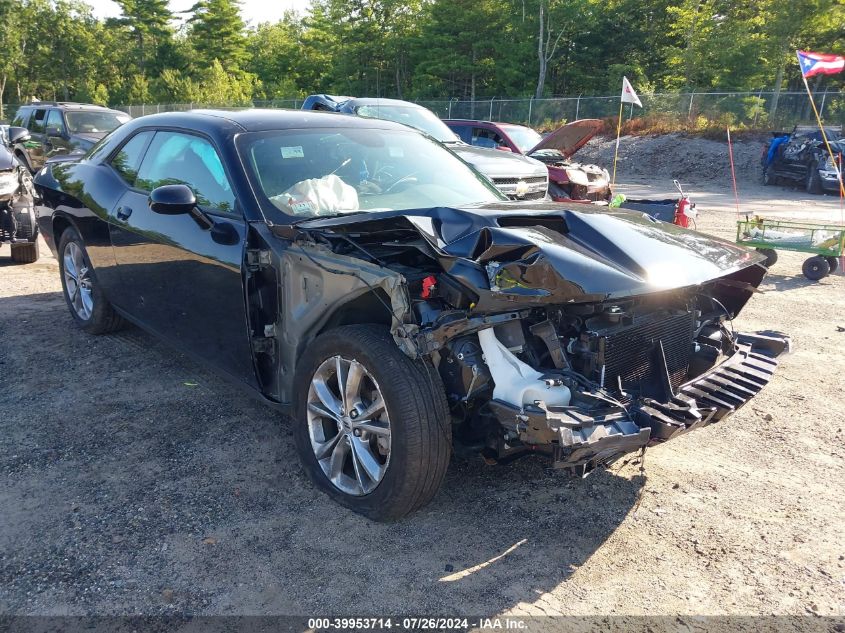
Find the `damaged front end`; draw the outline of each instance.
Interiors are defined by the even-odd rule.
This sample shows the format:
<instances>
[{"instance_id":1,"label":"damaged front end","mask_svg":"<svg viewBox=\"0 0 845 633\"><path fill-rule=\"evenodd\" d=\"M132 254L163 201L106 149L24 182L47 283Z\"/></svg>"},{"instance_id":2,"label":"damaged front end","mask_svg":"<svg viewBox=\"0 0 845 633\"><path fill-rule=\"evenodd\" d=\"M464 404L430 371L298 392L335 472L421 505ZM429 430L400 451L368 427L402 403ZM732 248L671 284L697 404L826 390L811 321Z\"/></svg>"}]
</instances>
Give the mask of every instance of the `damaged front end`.
<instances>
[{"instance_id":1,"label":"damaged front end","mask_svg":"<svg viewBox=\"0 0 845 633\"><path fill-rule=\"evenodd\" d=\"M0 243L7 242L14 244L20 242L33 242L37 236L37 227L34 202L35 194L31 177L27 169L18 163L7 150L0 148Z\"/></svg>"},{"instance_id":2,"label":"damaged front end","mask_svg":"<svg viewBox=\"0 0 845 633\"><path fill-rule=\"evenodd\" d=\"M778 334L742 334L733 331L732 322L766 274L756 254L726 242L632 213L561 210L558 205L499 205L472 209L440 208L308 221L297 226L302 235L339 255L358 257L404 280L401 297L389 296L394 339L409 356L427 358L439 371L452 410L455 439L496 459L533 451L548 454L556 466L583 475L634 451L721 420L745 404L769 382L777 365L776 357L789 349L789 338Z\"/></svg>"}]
</instances>

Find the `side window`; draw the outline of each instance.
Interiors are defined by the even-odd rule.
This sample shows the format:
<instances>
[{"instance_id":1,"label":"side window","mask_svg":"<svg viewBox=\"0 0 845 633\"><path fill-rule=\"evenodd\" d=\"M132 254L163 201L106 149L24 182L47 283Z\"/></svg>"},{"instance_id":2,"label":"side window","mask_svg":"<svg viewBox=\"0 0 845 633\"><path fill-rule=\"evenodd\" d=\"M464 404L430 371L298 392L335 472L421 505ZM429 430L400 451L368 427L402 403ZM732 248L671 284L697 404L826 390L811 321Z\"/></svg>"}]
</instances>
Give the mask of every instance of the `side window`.
<instances>
[{"instance_id":1,"label":"side window","mask_svg":"<svg viewBox=\"0 0 845 633\"><path fill-rule=\"evenodd\" d=\"M130 186L135 186L141 161L144 155L144 151L153 135L153 132L139 132L123 145L123 146L110 161L112 166L126 183Z\"/></svg>"},{"instance_id":2,"label":"side window","mask_svg":"<svg viewBox=\"0 0 845 633\"><path fill-rule=\"evenodd\" d=\"M65 128L64 123L61 112L58 110L50 110L47 117L46 122L46 128L54 127L59 129L60 133L64 133Z\"/></svg>"},{"instance_id":3,"label":"side window","mask_svg":"<svg viewBox=\"0 0 845 633\"><path fill-rule=\"evenodd\" d=\"M11 123L11 126L26 127L28 122L29 116L31 112L31 108L22 107L17 110L16 115Z\"/></svg>"},{"instance_id":4,"label":"side window","mask_svg":"<svg viewBox=\"0 0 845 633\"><path fill-rule=\"evenodd\" d=\"M146 191L151 191L160 186L170 184L185 184L193 190L201 207L227 212L234 212L234 196L221 161L212 144L200 137L182 133L161 131L156 133L139 168L136 186Z\"/></svg>"},{"instance_id":5,"label":"side window","mask_svg":"<svg viewBox=\"0 0 845 633\"><path fill-rule=\"evenodd\" d=\"M471 140L470 127L465 125L456 125L454 126L450 126L450 129L455 133L465 142L469 143Z\"/></svg>"},{"instance_id":6,"label":"side window","mask_svg":"<svg viewBox=\"0 0 845 633\"><path fill-rule=\"evenodd\" d=\"M34 133L43 133L45 130L45 125L46 109L36 109L29 122L29 130Z\"/></svg>"},{"instance_id":7,"label":"side window","mask_svg":"<svg viewBox=\"0 0 845 633\"><path fill-rule=\"evenodd\" d=\"M471 144L482 147L495 149L494 148L498 145L494 137L498 135L493 132L483 128L473 127L472 141Z\"/></svg>"}]
</instances>

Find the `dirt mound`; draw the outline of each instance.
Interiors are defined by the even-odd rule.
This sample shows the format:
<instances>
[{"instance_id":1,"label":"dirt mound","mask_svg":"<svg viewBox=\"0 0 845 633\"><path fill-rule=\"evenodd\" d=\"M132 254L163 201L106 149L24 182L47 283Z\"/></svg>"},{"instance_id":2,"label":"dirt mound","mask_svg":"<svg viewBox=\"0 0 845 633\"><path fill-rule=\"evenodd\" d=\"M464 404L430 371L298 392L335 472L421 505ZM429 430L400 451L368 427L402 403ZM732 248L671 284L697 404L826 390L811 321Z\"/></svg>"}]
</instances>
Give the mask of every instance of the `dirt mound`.
<instances>
[{"instance_id":1,"label":"dirt mound","mask_svg":"<svg viewBox=\"0 0 845 633\"><path fill-rule=\"evenodd\" d=\"M643 178L678 179L682 182L702 182L713 181L730 182L730 166L727 142L723 142L691 137L680 134L669 134L658 136L623 136L620 140L617 181ZM734 158L738 182L757 181L761 179L760 160L763 144L759 141L742 140L733 142ZM612 171L615 139L597 138L592 140L577 153L576 159L581 162L599 164Z\"/></svg>"}]
</instances>

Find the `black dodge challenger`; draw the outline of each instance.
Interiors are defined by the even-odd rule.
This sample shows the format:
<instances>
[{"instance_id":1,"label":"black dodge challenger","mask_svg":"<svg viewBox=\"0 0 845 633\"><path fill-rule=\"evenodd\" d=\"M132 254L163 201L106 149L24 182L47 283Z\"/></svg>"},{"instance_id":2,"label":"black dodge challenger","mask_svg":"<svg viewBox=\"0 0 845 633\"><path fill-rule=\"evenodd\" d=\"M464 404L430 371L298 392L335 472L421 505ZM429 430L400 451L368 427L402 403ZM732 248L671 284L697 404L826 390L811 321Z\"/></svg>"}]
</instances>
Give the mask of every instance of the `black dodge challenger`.
<instances>
[{"instance_id":1,"label":"black dodge challenger","mask_svg":"<svg viewBox=\"0 0 845 633\"><path fill-rule=\"evenodd\" d=\"M65 297L74 321L90 334L114 331L129 321L165 338L293 417L295 445L310 478L337 501L377 521L399 518L429 502L442 483L454 442L499 460L534 451L548 455L555 465L581 475L639 449L722 419L755 396L770 379L789 338L777 335L735 333L731 323L766 275L761 256L729 243L631 212L506 201L488 181L433 139L391 122L318 113L252 110L241 112L194 111L141 117L119 128L78 161L49 164L36 175L40 228L58 258Z\"/></svg>"}]
</instances>

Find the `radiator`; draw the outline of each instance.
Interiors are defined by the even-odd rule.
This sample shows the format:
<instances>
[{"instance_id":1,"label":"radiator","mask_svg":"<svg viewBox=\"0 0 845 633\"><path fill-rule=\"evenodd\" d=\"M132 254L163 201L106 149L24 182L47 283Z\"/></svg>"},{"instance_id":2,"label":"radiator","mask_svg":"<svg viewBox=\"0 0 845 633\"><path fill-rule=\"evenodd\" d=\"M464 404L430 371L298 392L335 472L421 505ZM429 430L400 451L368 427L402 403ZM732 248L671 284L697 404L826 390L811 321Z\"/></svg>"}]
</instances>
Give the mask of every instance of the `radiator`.
<instances>
[{"instance_id":1,"label":"radiator","mask_svg":"<svg viewBox=\"0 0 845 633\"><path fill-rule=\"evenodd\" d=\"M650 391L649 386L654 384L659 375L655 373L656 364L655 343L661 341L666 359L673 392L685 382L693 349L693 340L695 321L694 312L686 312L660 313L642 317L634 324L601 337L600 342L604 364L604 386L613 391L617 391L620 379L624 390L635 390Z\"/></svg>"}]
</instances>

